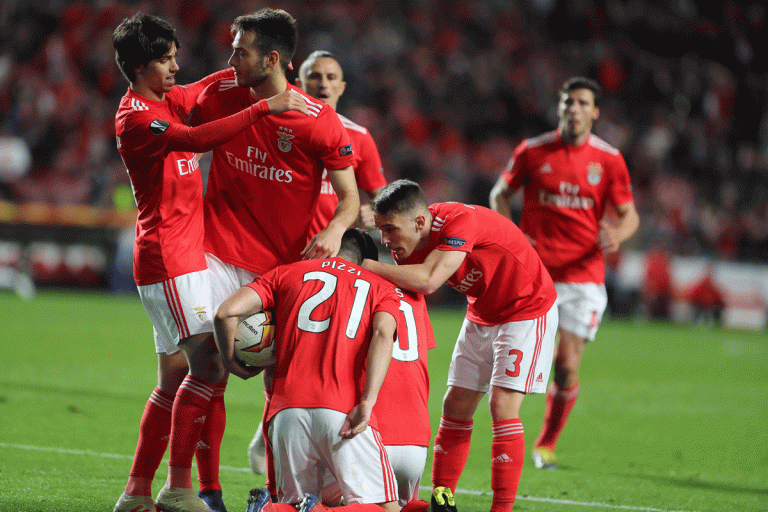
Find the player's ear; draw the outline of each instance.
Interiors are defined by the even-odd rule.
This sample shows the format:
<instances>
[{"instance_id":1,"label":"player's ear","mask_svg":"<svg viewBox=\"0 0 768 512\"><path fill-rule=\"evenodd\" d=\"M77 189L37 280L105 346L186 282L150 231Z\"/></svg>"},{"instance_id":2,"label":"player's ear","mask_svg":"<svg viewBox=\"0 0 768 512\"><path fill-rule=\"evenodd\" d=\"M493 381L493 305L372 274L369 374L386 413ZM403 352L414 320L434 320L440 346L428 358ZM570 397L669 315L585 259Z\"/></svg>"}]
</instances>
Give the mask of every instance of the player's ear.
<instances>
[{"instance_id":1,"label":"player's ear","mask_svg":"<svg viewBox=\"0 0 768 512\"><path fill-rule=\"evenodd\" d=\"M422 214L417 214L414 220L418 231L422 231L426 225L426 216Z\"/></svg>"}]
</instances>

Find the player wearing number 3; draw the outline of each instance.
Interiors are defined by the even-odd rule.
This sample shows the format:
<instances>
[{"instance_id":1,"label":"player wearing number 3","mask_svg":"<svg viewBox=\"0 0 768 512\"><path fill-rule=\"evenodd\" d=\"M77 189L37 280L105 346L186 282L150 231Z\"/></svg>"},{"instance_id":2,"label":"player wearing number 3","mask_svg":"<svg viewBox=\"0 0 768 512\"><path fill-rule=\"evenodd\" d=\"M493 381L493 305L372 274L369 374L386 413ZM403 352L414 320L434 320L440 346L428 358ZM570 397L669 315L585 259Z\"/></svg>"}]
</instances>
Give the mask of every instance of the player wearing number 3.
<instances>
[{"instance_id":1,"label":"player wearing number 3","mask_svg":"<svg viewBox=\"0 0 768 512\"><path fill-rule=\"evenodd\" d=\"M357 229L349 229L343 235L338 258L307 260L277 267L236 292L221 305L214 320L216 341L227 369L241 378L249 378L259 371L245 366L233 357L233 343L238 317L273 308L279 337L275 347L275 361L266 424L273 453L278 499L283 503L297 503L308 493L320 496L322 484L331 475L335 476L347 504L377 504L392 512L398 511L396 484L372 411L389 365L396 332L400 301L391 285L359 266L369 235ZM267 489L254 489L249 500L247 511L282 509L269 501Z\"/></svg>"},{"instance_id":2,"label":"player wearing number 3","mask_svg":"<svg viewBox=\"0 0 768 512\"><path fill-rule=\"evenodd\" d=\"M532 247L520 230L509 220L486 208L455 203L437 203L429 206L419 184L406 180L399 180L384 187L373 203L375 222L381 233L382 243L390 249L398 266L365 259L363 266L402 288L425 294L433 293L444 283L468 296L468 310L452 357L440 426L435 440L432 479L434 487L446 487L454 491L469 454L472 418L483 395L488 392L493 427L491 481L493 492L492 512L512 510L523 462L525 447L519 412L525 393L545 391L553 356L557 311L554 306L556 294L552 280Z\"/></svg>"}]
</instances>

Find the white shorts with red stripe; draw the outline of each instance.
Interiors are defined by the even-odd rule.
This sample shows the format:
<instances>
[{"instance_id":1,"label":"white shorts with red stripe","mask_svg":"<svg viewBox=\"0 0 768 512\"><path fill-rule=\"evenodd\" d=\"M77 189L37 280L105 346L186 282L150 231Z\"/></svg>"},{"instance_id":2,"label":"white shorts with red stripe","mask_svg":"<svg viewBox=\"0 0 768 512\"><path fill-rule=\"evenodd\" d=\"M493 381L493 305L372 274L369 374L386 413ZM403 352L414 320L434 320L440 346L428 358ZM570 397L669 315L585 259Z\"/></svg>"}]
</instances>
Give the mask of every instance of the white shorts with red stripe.
<instances>
[{"instance_id":1,"label":"white shorts with red stripe","mask_svg":"<svg viewBox=\"0 0 768 512\"><path fill-rule=\"evenodd\" d=\"M139 295L153 325L154 339L157 353L173 354L179 350L178 345L180 340L196 334L213 332L212 320L214 313L211 302L211 289L208 269L194 272L149 285L138 286Z\"/></svg>"},{"instance_id":2,"label":"white shorts with red stripe","mask_svg":"<svg viewBox=\"0 0 768 512\"><path fill-rule=\"evenodd\" d=\"M557 291L557 302L559 317L559 328L572 333L588 341L593 341L607 306L607 293L605 285L601 283L575 283L555 282L555 287Z\"/></svg>"},{"instance_id":3,"label":"white shorts with red stripe","mask_svg":"<svg viewBox=\"0 0 768 512\"><path fill-rule=\"evenodd\" d=\"M367 503L376 504L398 500L396 480L379 433L370 427L351 439L342 439L338 434L346 418L346 413L324 408L289 408L277 412L269 424L269 437L272 449L278 498L283 503L297 503L307 492L321 496L323 487L335 477L346 503Z\"/></svg>"},{"instance_id":4,"label":"white shorts with red stripe","mask_svg":"<svg viewBox=\"0 0 768 512\"><path fill-rule=\"evenodd\" d=\"M511 322L498 325L488 326L473 323L465 318L454 349L448 377L448 385L487 393L491 385L528 393L545 393L554 354L555 340L558 324L558 309L554 304L547 313L536 319Z\"/></svg>"}]
</instances>

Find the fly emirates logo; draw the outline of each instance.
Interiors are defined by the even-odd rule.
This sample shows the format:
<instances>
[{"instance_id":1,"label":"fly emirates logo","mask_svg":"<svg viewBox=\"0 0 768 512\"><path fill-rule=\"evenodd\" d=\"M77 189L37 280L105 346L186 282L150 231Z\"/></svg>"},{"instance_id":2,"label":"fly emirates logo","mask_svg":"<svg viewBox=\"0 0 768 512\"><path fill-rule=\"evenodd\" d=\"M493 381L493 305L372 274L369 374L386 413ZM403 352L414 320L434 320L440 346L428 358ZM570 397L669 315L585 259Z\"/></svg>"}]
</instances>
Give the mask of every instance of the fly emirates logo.
<instances>
[{"instance_id":1,"label":"fly emirates logo","mask_svg":"<svg viewBox=\"0 0 768 512\"><path fill-rule=\"evenodd\" d=\"M539 203L543 205L552 206L559 208L579 209L588 210L594 208L595 203L593 198L584 196L579 196L579 185L566 182L560 182L559 193L550 193L545 190L539 190Z\"/></svg>"},{"instance_id":2,"label":"fly emirates logo","mask_svg":"<svg viewBox=\"0 0 768 512\"><path fill-rule=\"evenodd\" d=\"M457 284L453 283L452 280L449 280L445 283L449 286L460 292L465 293L469 292L472 287L483 277L483 273L480 269L474 268L469 272L468 272L462 280Z\"/></svg>"},{"instance_id":3,"label":"fly emirates logo","mask_svg":"<svg viewBox=\"0 0 768 512\"><path fill-rule=\"evenodd\" d=\"M230 152L225 152L228 164L240 171L265 180L289 183L293 181L293 170L289 170L282 169L272 166L266 165L267 153L253 146L248 146L246 153L245 158L241 158Z\"/></svg>"}]
</instances>

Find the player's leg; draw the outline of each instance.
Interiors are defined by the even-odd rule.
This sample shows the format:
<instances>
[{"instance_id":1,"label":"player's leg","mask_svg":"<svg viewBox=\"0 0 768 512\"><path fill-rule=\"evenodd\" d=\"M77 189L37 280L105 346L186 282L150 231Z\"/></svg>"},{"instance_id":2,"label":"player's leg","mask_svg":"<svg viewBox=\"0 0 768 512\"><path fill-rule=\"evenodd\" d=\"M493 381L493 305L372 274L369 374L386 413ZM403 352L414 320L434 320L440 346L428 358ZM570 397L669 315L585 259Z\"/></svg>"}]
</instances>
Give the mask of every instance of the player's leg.
<instances>
[{"instance_id":1,"label":"player's leg","mask_svg":"<svg viewBox=\"0 0 768 512\"><path fill-rule=\"evenodd\" d=\"M524 429L519 414L525 393L541 393L545 391L552 363L557 322L557 310L554 304L548 313L532 320L510 322L497 326L493 342L494 362L489 399L489 407L492 421L491 470L491 485L493 492L491 512L512 512L522 470L525 453Z\"/></svg>"},{"instance_id":2,"label":"player's leg","mask_svg":"<svg viewBox=\"0 0 768 512\"><path fill-rule=\"evenodd\" d=\"M559 325L559 341L554 364L554 377L547 394L544 422L533 449L533 459L536 468L555 468L555 447L579 395L579 370L586 342L594 339L607 304L607 294L604 285L592 283L556 283L558 295Z\"/></svg>"},{"instance_id":3,"label":"player's leg","mask_svg":"<svg viewBox=\"0 0 768 512\"><path fill-rule=\"evenodd\" d=\"M220 450L226 423L226 413L224 396L228 379L224 379L215 385L209 411L202 429L200 440L196 448L195 457L198 472L199 490L198 494L214 512L227 512L223 499L222 491L219 479Z\"/></svg>"},{"instance_id":4,"label":"player's leg","mask_svg":"<svg viewBox=\"0 0 768 512\"><path fill-rule=\"evenodd\" d=\"M140 425L140 433L128 481L124 491L115 508L115 512L129 511L144 512L144 509L154 511L155 509L152 491L152 481L166 451L171 428L171 419L173 403L177 389L187 374L188 368L186 360L180 350L172 354L158 353L158 385L153 391L145 406Z\"/></svg>"}]
</instances>

